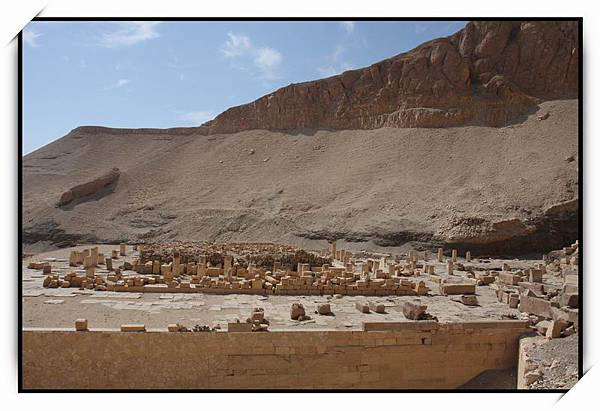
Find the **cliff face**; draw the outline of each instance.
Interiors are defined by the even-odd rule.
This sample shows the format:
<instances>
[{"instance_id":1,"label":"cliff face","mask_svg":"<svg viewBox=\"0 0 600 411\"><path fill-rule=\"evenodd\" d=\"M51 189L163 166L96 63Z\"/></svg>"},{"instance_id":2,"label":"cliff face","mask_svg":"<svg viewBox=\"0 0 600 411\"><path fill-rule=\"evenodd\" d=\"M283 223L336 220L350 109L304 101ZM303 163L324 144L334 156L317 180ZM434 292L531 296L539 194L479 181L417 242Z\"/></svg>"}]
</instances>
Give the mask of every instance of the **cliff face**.
<instances>
[{"instance_id":1,"label":"cliff face","mask_svg":"<svg viewBox=\"0 0 600 411\"><path fill-rule=\"evenodd\" d=\"M472 124L490 126L501 126L521 115L529 112L542 100L576 98L578 87L578 39L576 22L472 22L452 36L427 42L410 51L361 69L348 71L326 79L287 86L248 104L229 109L201 127L201 133L212 134L231 133L254 129L281 130L321 129L339 130L346 129L374 129L384 127L452 127Z\"/></svg>"}]
</instances>

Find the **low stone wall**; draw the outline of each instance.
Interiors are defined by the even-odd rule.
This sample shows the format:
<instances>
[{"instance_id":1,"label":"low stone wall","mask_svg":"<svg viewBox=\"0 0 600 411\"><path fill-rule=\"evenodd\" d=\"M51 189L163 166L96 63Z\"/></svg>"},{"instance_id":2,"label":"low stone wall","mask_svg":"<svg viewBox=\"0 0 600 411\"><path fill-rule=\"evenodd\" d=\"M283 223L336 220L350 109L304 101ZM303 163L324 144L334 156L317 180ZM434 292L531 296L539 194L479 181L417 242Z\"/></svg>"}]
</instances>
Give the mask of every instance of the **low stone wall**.
<instances>
[{"instance_id":1,"label":"low stone wall","mask_svg":"<svg viewBox=\"0 0 600 411\"><path fill-rule=\"evenodd\" d=\"M392 388L400 389L457 388L485 370L513 368L517 366L519 336L528 331L527 322L517 321L473 322L441 324L427 321L419 322L365 324L365 331L282 331L255 333L211 332L176 332L152 331L136 333L111 330L72 331L68 330L29 329L23 330L23 389L133 389L138 388L205 389L279 389Z\"/></svg>"}]
</instances>

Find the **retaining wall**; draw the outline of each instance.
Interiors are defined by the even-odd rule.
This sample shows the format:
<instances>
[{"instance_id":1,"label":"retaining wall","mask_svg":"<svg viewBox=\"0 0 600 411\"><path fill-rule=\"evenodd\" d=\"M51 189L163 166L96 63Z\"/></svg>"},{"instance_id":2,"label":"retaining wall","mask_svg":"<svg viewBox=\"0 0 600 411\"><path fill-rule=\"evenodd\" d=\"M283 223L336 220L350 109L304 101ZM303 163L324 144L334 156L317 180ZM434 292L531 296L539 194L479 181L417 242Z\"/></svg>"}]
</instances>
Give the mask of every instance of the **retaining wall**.
<instances>
[{"instance_id":1,"label":"retaining wall","mask_svg":"<svg viewBox=\"0 0 600 411\"><path fill-rule=\"evenodd\" d=\"M222 332L177 332L151 331L138 333L113 330L72 331L68 330L29 329L23 330L23 388L132 389L140 388L209 389L245 388L262 389L290 388L295 389L378 388L413 389L428 388L457 388L487 369L504 369L517 367L519 336L528 331L527 323L520 321L472 322L441 324L428 322L366 323L363 331L283 331L244 333Z\"/></svg>"}]
</instances>

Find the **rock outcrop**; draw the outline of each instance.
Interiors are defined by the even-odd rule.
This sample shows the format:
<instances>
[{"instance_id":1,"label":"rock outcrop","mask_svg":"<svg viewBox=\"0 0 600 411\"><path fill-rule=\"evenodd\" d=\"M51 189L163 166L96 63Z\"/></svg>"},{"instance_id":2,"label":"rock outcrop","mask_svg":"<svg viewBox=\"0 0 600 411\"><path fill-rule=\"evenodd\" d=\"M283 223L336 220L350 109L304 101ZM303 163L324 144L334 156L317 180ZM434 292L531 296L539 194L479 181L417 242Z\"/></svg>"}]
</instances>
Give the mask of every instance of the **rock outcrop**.
<instances>
[{"instance_id":1,"label":"rock outcrop","mask_svg":"<svg viewBox=\"0 0 600 411\"><path fill-rule=\"evenodd\" d=\"M113 168L109 172L90 181L77 185L62 193L57 204L59 207L67 205L76 200L95 195L106 187L116 182L120 176L120 172L118 168Z\"/></svg>"},{"instance_id":2,"label":"rock outcrop","mask_svg":"<svg viewBox=\"0 0 600 411\"><path fill-rule=\"evenodd\" d=\"M284 130L321 129L374 129L384 127L452 127L473 124L491 126L500 126L533 109L540 100L576 98L578 87L578 43L577 22L557 21L514 22L506 21L474 21L450 37L437 39L423 44L412 50L361 69L347 71L339 75L320 80L289 85L250 103L229 109L201 127L203 134L231 133L253 129Z\"/></svg>"}]
</instances>

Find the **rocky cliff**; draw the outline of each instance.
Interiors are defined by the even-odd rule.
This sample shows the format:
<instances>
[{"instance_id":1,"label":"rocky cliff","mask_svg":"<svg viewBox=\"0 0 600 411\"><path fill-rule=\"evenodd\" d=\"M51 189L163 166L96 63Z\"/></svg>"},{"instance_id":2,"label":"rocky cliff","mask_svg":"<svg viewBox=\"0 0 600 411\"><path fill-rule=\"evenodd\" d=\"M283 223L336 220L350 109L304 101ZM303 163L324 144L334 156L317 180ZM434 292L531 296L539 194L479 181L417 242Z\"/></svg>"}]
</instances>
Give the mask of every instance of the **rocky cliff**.
<instances>
[{"instance_id":1,"label":"rocky cliff","mask_svg":"<svg viewBox=\"0 0 600 411\"><path fill-rule=\"evenodd\" d=\"M287 86L248 104L231 108L202 126L205 134L231 133L254 129L281 130L322 129L375 129L383 127L452 127L471 124L491 126L500 126L533 109L541 100L576 98L578 87L578 38L576 22L511 22L507 21L479 22L469 22L465 28L451 36L430 41L412 50L361 69L348 71L325 79Z\"/></svg>"}]
</instances>

